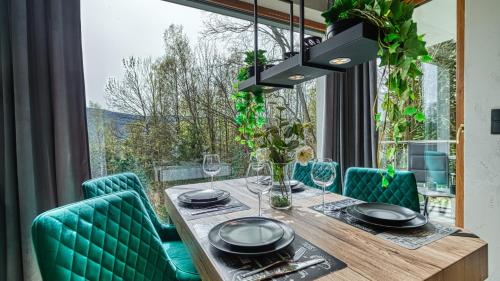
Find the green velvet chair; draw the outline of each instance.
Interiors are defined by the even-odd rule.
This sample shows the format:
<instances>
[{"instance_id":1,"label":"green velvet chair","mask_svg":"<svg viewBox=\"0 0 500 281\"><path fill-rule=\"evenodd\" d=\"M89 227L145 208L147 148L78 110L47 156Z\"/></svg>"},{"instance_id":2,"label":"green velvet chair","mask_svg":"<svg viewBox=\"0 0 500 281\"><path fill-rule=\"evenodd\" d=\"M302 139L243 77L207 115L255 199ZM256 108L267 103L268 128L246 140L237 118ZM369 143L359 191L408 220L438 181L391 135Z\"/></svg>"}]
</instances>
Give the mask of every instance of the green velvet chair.
<instances>
[{"instance_id":1,"label":"green velvet chair","mask_svg":"<svg viewBox=\"0 0 500 281\"><path fill-rule=\"evenodd\" d=\"M132 191L125 191L102 196L57 208L39 215L34 221L32 227L33 242L43 280L48 281L91 281L112 280L135 281L165 281L175 280L188 281L201 280L189 257L183 255L179 256L179 252L188 253L182 244L177 244L167 245L161 241L138 194Z\"/></svg>"},{"instance_id":2,"label":"green velvet chair","mask_svg":"<svg viewBox=\"0 0 500 281\"><path fill-rule=\"evenodd\" d=\"M85 181L82 185L83 194L85 199L87 199L119 191L132 190L138 193L152 221L154 226L162 240L165 241L180 240L179 236L174 225L166 224L161 223L152 207L146 194L144 188L139 179L134 173L126 172L128 173L121 173L93 179Z\"/></svg>"},{"instance_id":3,"label":"green velvet chair","mask_svg":"<svg viewBox=\"0 0 500 281\"><path fill-rule=\"evenodd\" d=\"M293 176L292 178L301 182L310 187L321 189L321 187L315 184L312 180L311 175L311 171L313 163L311 160L306 166L302 166L301 164L297 162L294 167ZM332 192L339 194L341 193L340 174L340 167L338 163L334 162L333 161L336 172L336 177L333 184L326 187L326 190Z\"/></svg>"},{"instance_id":4,"label":"green velvet chair","mask_svg":"<svg viewBox=\"0 0 500 281\"><path fill-rule=\"evenodd\" d=\"M384 188L381 184L382 179L381 170L370 168L362 168L354 167L348 169L346 173L343 195L349 197L354 198L368 202L377 202L393 204L401 206L420 212L420 207L416 181L413 173L406 171L396 171L395 176L389 179L389 186Z\"/></svg>"}]
</instances>

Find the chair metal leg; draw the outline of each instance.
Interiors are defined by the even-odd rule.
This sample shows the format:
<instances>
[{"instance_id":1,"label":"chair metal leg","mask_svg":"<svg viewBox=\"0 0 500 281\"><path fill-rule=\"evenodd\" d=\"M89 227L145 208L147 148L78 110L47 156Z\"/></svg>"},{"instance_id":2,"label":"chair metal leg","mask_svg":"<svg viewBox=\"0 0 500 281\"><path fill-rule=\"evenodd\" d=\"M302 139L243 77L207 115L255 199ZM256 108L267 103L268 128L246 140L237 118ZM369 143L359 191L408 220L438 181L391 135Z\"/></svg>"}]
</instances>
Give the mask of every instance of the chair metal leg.
<instances>
[{"instance_id":1,"label":"chair metal leg","mask_svg":"<svg viewBox=\"0 0 500 281\"><path fill-rule=\"evenodd\" d=\"M424 196L424 211L423 215L426 217L428 217L429 214L428 211L429 196Z\"/></svg>"}]
</instances>

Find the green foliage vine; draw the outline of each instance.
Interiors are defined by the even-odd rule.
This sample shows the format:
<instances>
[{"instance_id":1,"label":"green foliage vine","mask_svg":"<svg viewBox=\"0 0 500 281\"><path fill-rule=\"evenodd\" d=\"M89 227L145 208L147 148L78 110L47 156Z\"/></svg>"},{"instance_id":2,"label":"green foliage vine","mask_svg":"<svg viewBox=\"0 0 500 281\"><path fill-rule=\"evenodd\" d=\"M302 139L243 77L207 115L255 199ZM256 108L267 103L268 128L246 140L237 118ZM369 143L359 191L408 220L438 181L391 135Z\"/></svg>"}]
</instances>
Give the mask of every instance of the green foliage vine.
<instances>
[{"instance_id":1,"label":"green foliage vine","mask_svg":"<svg viewBox=\"0 0 500 281\"><path fill-rule=\"evenodd\" d=\"M425 122L425 117L420 105L416 96L423 73L421 69L421 63L431 61L423 36L417 34L417 24L412 19L414 5L406 3L400 0L335 0L331 7L322 14L327 24L331 25L340 20L353 19L359 19L377 26L379 30L378 43L379 47L378 56L380 60L379 67L385 67L388 75L385 84L387 91L384 96L381 104L382 112L378 112L377 108L373 108L373 116L379 131L379 155L382 149L380 141L384 141L386 134L395 144L388 146L385 151L386 166L387 172L382 177L382 186L386 187L389 183L388 177L392 178L395 173L394 165L397 145L409 132L412 119L418 122ZM381 167L381 155L377 161Z\"/></svg>"},{"instance_id":2,"label":"green foliage vine","mask_svg":"<svg viewBox=\"0 0 500 281\"><path fill-rule=\"evenodd\" d=\"M258 131L262 129L266 122L265 115L265 104L264 93L260 89L252 92L240 91L238 89L240 82L248 79L248 68L253 67L254 59L254 51L245 52L246 56L245 61L245 66L238 71L237 80L233 85L234 92L231 97L234 100L237 113L235 121L238 126L238 135L236 136L236 140L247 147L254 154L256 147L256 139ZM257 59L259 65L265 65L267 61L264 50L258 50Z\"/></svg>"}]
</instances>

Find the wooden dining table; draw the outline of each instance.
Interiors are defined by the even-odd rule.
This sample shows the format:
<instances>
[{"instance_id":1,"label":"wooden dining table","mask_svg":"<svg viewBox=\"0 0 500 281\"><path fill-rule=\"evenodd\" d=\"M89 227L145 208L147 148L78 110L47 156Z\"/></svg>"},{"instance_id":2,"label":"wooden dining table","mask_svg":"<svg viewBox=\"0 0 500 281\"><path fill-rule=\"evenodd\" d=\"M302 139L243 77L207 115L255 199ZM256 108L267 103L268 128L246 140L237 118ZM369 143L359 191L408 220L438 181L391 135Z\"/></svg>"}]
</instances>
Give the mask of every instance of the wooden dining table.
<instances>
[{"instance_id":1,"label":"wooden dining table","mask_svg":"<svg viewBox=\"0 0 500 281\"><path fill-rule=\"evenodd\" d=\"M400 280L466 281L485 280L488 275L488 246L486 242L478 238L463 236L448 236L414 250L407 249L311 209L311 206L321 204L322 195L300 199L293 199L293 207L289 210L283 211L270 208L267 200L263 199L263 215L286 223L292 227L296 233L318 247L345 263L346 267L316 280ZM236 179L215 182L216 188L229 191L234 197L251 208L247 210L234 212L196 219L187 219L180 210L175 200L176 196L182 192L210 187L210 183L202 183L170 187L166 189L166 206L171 221L175 224L180 236L186 245L202 280L212 281L225 280L224 269L214 257L212 246L207 241L207 237L199 232L204 226L217 224L231 219L248 216L257 216L258 197L247 190L243 179ZM326 201L330 202L345 199L342 195L327 192Z\"/></svg>"}]
</instances>

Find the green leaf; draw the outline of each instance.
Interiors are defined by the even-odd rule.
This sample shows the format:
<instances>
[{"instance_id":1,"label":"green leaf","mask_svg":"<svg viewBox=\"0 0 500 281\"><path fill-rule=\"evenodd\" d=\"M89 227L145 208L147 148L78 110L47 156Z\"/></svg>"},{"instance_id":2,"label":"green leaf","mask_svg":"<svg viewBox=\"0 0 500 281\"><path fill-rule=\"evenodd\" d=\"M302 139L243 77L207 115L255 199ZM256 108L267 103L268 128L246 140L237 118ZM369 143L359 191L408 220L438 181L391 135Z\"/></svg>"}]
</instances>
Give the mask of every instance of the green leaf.
<instances>
[{"instance_id":1,"label":"green leaf","mask_svg":"<svg viewBox=\"0 0 500 281\"><path fill-rule=\"evenodd\" d=\"M378 57L382 57L384 53L384 49L383 48L379 48L377 54Z\"/></svg>"},{"instance_id":2,"label":"green leaf","mask_svg":"<svg viewBox=\"0 0 500 281\"><path fill-rule=\"evenodd\" d=\"M420 61L421 61L425 63L429 63L433 61L432 57L429 55L425 55L420 57Z\"/></svg>"},{"instance_id":3,"label":"green leaf","mask_svg":"<svg viewBox=\"0 0 500 281\"><path fill-rule=\"evenodd\" d=\"M403 4L402 1L396 0L397 1L392 1L390 9L391 9L392 15L392 20L397 22L402 16L403 14L402 8Z\"/></svg>"},{"instance_id":4,"label":"green leaf","mask_svg":"<svg viewBox=\"0 0 500 281\"><path fill-rule=\"evenodd\" d=\"M254 96L254 101L261 106L263 106L264 102L264 95L263 97L262 93L256 93Z\"/></svg>"},{"instance_id":5,"label":"green leaf","mask_svg":"<svg viewBox=\"0 0 500 281\"><path fill-rule=\"evenodd\" d=\"M348 11L352 10L354 8L354 4L355 2L351 0L335 0L334 2L328 10L322 13L322 15L325 19L325 23L330 26L332 23L342 19L345 19L349 17Z\"/></svg>"},{"instance_id":6,"label":"green leaf","mask_svg":"<svg viewBox=\"0 0 500 281\"><path fill-rule=\"evenodd\" d=\"M266 118L265 117L259 116L257 120L257 123L258 127L261 127L259 128L263 127L263 124L264 126L266 122Z\"/></svg>"},{"instance_id":7,"label":"green leaf","mask_svg":"<svg viewBox=\"0 0 500 281\"><path fill-rule=\"evenodd\" d=\"M409 106L405 108L404 114L407 116L412 116L416 114L417 112L417 108L414 106Z\"/></svg>"},{"instance_id":8,"label":"green leaf","mask_svg":"<svg viewBox=\"0 0 500 281\"><path fill-rule=\"evenodd\" d=\"M241 68L237 76L237 80L239 81L243 81L247 79L248 79L248 68L244 67L245 68Z\"/></svg>"},{"instance_id":9,"label":"green leaf","mask_svg":"<svg viewBox=\"0 0 500 281\"><path fill-rule=\"evenodd\" d=\"M396 147L392 146L386 150L386 160L392 160L394 156L395 152L395 148Z\"/></svg>"},{"instance_id":10,"label":"green leaf","mask_svg":"<svg viewBox=\"0 0 500 281\"><path fill-rule=\"evenodd\" d=\"M390 5L389 1L376 1L380 9L380 11L379 16L386 17L387 17L390 12L390 8L389 3Z\"/></svg>"},{"instance_id":11,"label":"green leaf","mask_svg":"<svg viewBox=\"0 0 500 281\"><path fill-rule=\"evenodd\" d=\"M426 118L425 117L424 113L423 112L419 112L417 113L416 113L414 117L417 122L424 122Z\"/></svg>"},{"instance_id":12,"label":"green leaf","mask_svg":"<svg viewBox=\"0 0 500 281\"><path fill-rule=\"evenodd\" d=\"M408 20L404 22L402 26L401 24L400 31L400 37L403 42L407 37L409 31L412 24L412 20Z\"/></svg>"},{"instance_id":13,"label":"green leaf","mask_svg":"<svg viewBox=\"0 0 500 281\"><path fill-rule=\"evenodd\" d=\"M395 170L393 165L389 164L387 167L387 172L390 177L393 178L395 174Z\"/></svg>"},{"instance_id":14,"label":"green leaf","mask_svg":"<svg viewBox=\"0 0 500 281\"><path fill-rule=\"evenodd\" d=\"M389 181L384 175L382 178L382 187L386 188L387 187L389 186Z\"/></svg>"},{"instance_id":15,"label":"green leaf","mask_svg":"<svg viewBox=\"0 0 500 281\"><path fill-rule=\"evenodd\" d=\"M384 41L388 43L400 38L399 34L393 33L391 33L387 35L384 39Z\"/></svg>"},{"instance_id":16,"label":"green leaf","mask_svg":"<svg viewBox=\"0 0 500 281\"><path fill-rule=\"evenodd\" d=\"M282 149L286 147L286 143L282 140L278 138L273 138L272 145L278 148L278 149Z\"/></svg>"},{"instance_id":17,"label":"green leaf","mask_svg":"<svg viewBox=\"0 0 500 281\"><path fill-rule=\"evenodd\" d=\"M400 45L400 42L397 42L395 43L390 46L389 46L388 50L390 54L391 54L395 53L397 49Z\"/></svg>"},{"instance_id":18,"label":"green leaf","mask_svg":"<svg viewBox=\"0 0 500 281\"><path fill-rule=\"evenodd\" d=\"M253 149L255 146L254 142L250 140L247 141L247 146L251 149Z\"/></svg>"}]
</instances>

